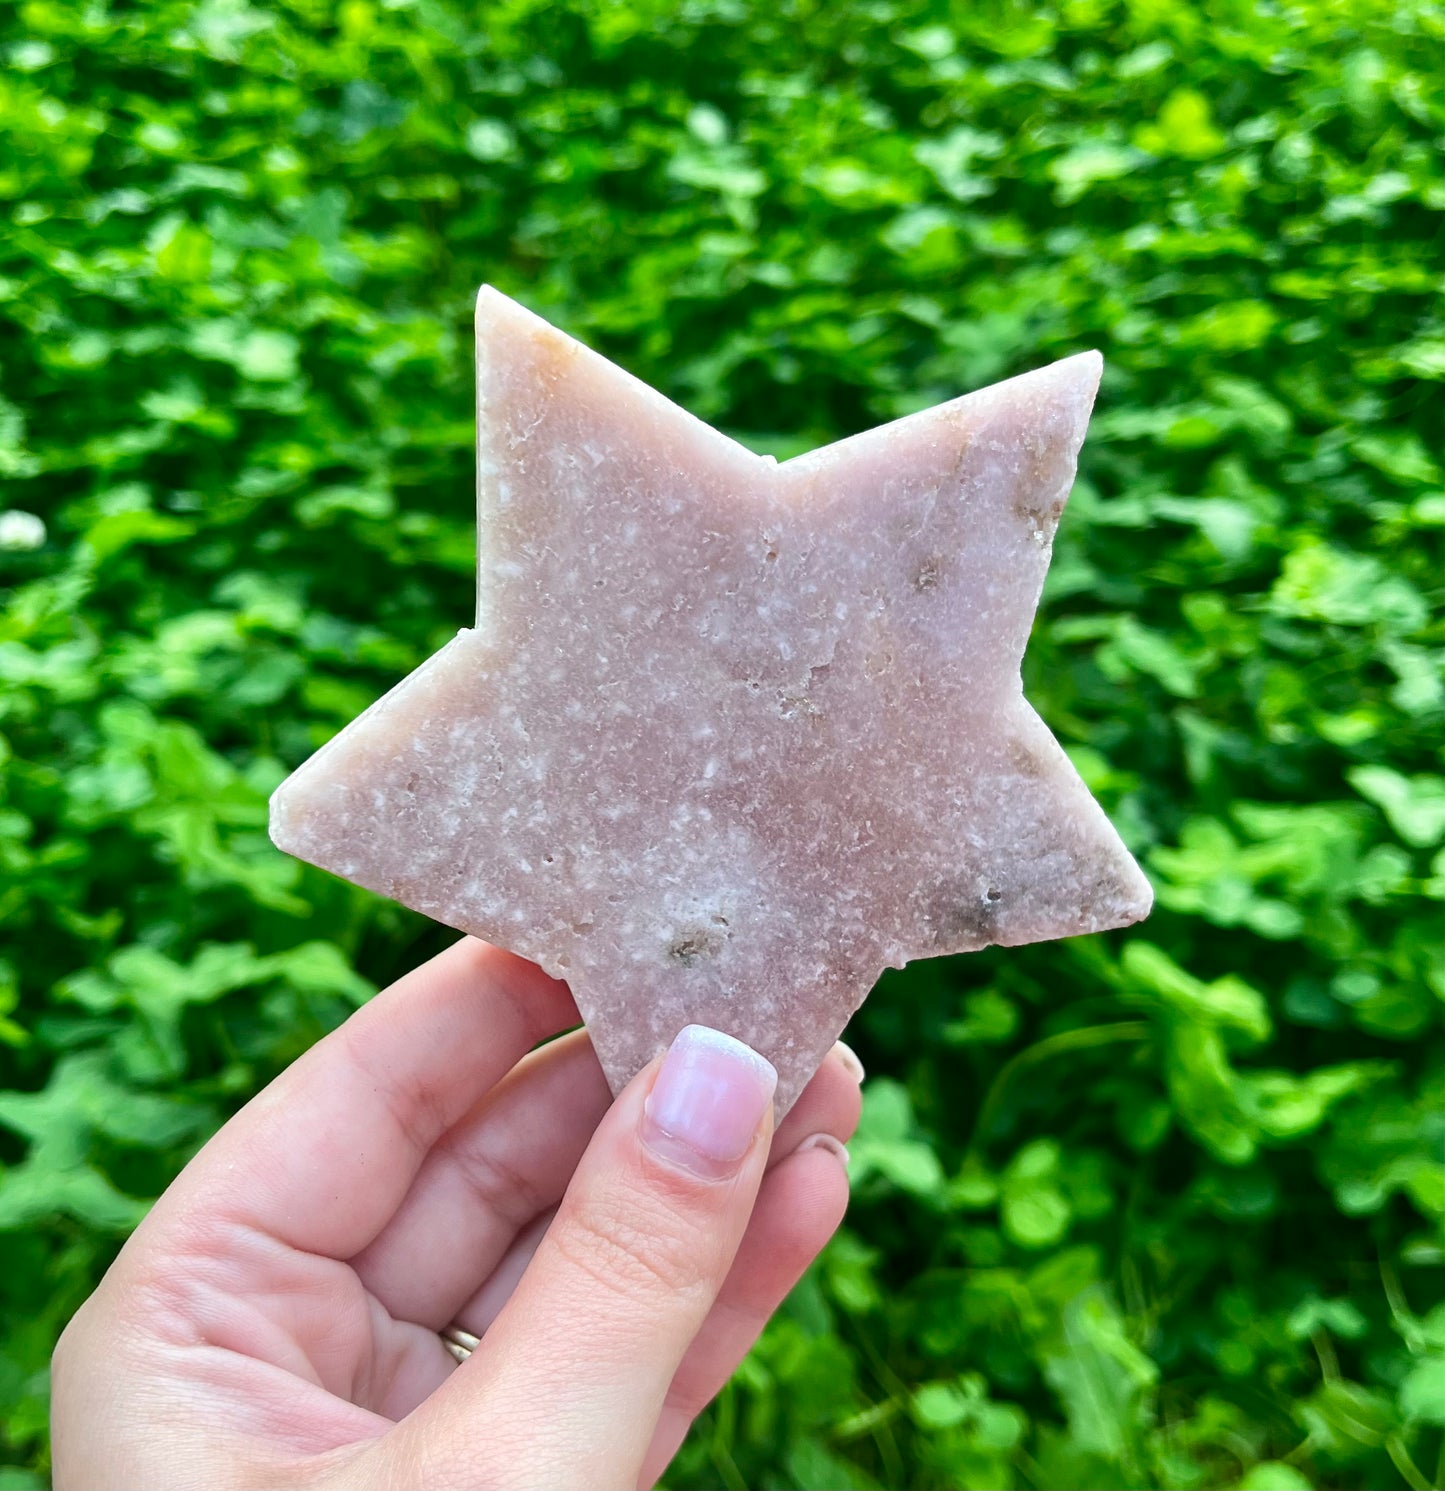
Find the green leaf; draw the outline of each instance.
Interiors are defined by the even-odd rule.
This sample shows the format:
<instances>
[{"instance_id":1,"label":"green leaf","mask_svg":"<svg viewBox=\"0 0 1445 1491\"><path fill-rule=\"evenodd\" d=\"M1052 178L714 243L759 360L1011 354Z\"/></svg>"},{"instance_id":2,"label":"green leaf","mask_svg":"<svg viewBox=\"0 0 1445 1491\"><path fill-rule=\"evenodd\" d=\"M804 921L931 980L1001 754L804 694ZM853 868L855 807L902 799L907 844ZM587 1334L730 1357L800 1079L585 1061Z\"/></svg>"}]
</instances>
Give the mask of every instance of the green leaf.
<instances>
[{"instance_id":1,"label":"green leaf","mask_svg":"<svg viewBox=\"0 0 1445 1491\"><path fill-rule=\"evenodd\" d=\"M1004 1230L1013 1241L1026 1248L1035 1249L1054 1246L1066 1235L1073 1212L1062 1192L1051 1186L1033 1183L1015 1185L1004 1190L1001 1213Z\"/></svg>"},{"instance_id":2,"label":"green leaf","mask_svg":"<svg viewBox=\"0 0 1445 1491\"><path fill-rule=\"evenodd\" d=\"M1382 1394L1350 1381L1339 1379L1325 1383L1300 1406L1300 1414L1315 1439L1339 1453L1348 1453L1352 1446L1380 1446L1397 1424L1394 1404Z\"/></svg>"},{"instance_id":3,"label":"green leaf","mask_svg":"<svg viewBox=\"0 0 1445 1491\"><path fill-rule=\"evenodd\" d=\"M1386 766L1358 766L1346 773L1349 781L1360 795L1380 807L1398 835L1412 846L1426 848L1445 840L1445 782L1438 776L1420 775L1411 778Z\"/></svg>"},{"instance_id":4,"label":"green leaf","mask_svg":"<svg viewBox=\"0 0 1445 1491\"><path fill-rule=\"evenodd\" d=\"M1405 1419L1440 1426L1445 1419L1445 1358L1437 1351L1434 1355L1416 1363L1399 1386L1397 1397L1400 1411Z\"/></svg>"},{"instance_id":5,"label":"green leaf","mask_svg":"<svg viewBox=\"0 0 1445 1491\"><path fill-rule=\"evenodd\" d=\"M1238 1491L1311 1491L1314 1483L1291 1465L1280 1461L1261 1461L1252 1466L1237 1484Z\"/></svg>"},{"instance_id":6,"label":"green leaf","mask_svg":"<svg viewBox=\"0 0 1445 1491\"><path fill-rule=\"evenodd\" d=\"M867 1086L858 1132L850 1144L851 1170L856 1184L874 1175L922 1200L941 1202L945 1194L946 1176L938 1156L928 1144L912 1137L916 1131L907 1089L896 1083L881 1079Z\"/></svg>"},{"instance_id":7,"label":"green leaf","mask_svg":"<svg viewBox=\"0 0 1445 1491\"><path fill-rule=\"evenodd\" d=\"M1273 1030L1265 996L1241 980L1230 975L1208 984L1188 974L1154 944L1135 938L1125 947L1120 968L1127 979L1156 996L1169 1008L1191 1019L1217 1025L1238 1034L1248 1045L1266 1042Z\"/></svg>"},{"instance_id":8,"label":"green leaf","mask_svg":"<svg viewBox=\"0 0 1445 1491\"><path fill-rule=\"evenodd\" d=\"M1158 1379L1158 1367L1126 1336L1119 1313L1102 1290L1096 1288L1079 1295L1065 1307L1062 1317L1062 1338L1043 1358L1044 1375L1059 1397L1067 1416L1074 1443L1085 1452L1099 1455L1125 1469L1136 1466L1140 1439L1150 1397Z\"/></svg>"},{"instance_id":9,"label":"green leaf","mask_svg":"<svg viewBox=\"0 0 1445 1491\"><path fill-rule=\"evenodd\" d=\"M1167 97L1152 124L1139 128L1135 134L1135 142L1142 150L1161 155L1177 155L1194 161L1217 154L1226 144L1225 138L1215 124L1208 99L1199 91L1188 88L1178 88Z\"/></svg>"},{"instance_id":10,"label":"green leaf","mask_svg":"<svg viewBox=\"0 0 1445 1491\"><path fill-rule=\"evenodd\" d=\"M1148 156L1140 150L1107 141L1094 141L1075 146L1054 159L1049 166L1049 174L1057 184L1056 196L1061 205L1071 205L1089 192L1097 183L1114 180L1137 170L1148 161Z\"/></svg>"},{"instance_id":11,"label":"green leaf","mask_svg":"<svg viewBox=\"0 0 1445 1491\"><path fill-rule=\"evenodd\" d=\"M507 161L515 156L517 144L514 132L505 121L493 118L473 120L466 128L466 146L468 153L478 160L490 163Z\"/></svg>"},{"instance_id":12,"label":"green leaf","mask_svg":"<svg viewBox=\"0 0 1445 1491\"><path fill-rule=\"evenodd\" d=\"M1300 1340L1308 1338L1318 1327L1346 1339L1357 1339L1367 1331L1367 1322L1358 1308L1348 1299L1323 1299L1317 1296L1312 1296L1290 1313L1285 1327L1293 1338Z\"/></svg>"}]
</instances>

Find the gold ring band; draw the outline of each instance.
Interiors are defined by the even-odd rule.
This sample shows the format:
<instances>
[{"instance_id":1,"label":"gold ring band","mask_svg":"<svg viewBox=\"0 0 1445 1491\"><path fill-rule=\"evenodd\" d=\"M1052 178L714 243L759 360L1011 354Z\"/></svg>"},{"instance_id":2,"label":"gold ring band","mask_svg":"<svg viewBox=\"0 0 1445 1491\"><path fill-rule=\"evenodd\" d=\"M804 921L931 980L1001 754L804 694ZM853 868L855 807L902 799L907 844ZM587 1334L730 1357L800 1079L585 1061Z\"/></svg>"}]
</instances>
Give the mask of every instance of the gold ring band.
<instances>
[{"instance_id":1,"label":"gold ring band","mask_svg":"<svg viewBox=\"0 0 1445 1491\"><path fill-rule=\"evenodd\" d=\"M480 1342L480 1338L454 1324L439 1334L443 1345L458 1363L463 1363L470 1357Z\"/></svg>"}]
</instances>

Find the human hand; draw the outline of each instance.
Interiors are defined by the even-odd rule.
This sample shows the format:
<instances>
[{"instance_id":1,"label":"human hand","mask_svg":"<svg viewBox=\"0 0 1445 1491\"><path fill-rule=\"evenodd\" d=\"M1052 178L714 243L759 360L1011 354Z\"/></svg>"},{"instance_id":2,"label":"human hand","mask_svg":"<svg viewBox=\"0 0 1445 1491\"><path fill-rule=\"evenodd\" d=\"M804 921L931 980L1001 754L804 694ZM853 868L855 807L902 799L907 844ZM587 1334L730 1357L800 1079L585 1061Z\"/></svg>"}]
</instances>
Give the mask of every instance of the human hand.
<instances>
[{"instance_id":1,"label":"human hand","mask_svg":"<svg viewBox=\"0 0 1445 1491\"><path fill-rule=\"evenodd\" d=\"M569 992L530 963L466 938L377 997L294 1064L214 1137L157 1203L63 1335L53 1362L53 1479L58 1491L190 1487L618 1488L651 1485L782 1299L839 1224L847 1199L843 1142L857 1123L861 1070L844 1047L832 1054L774 1135L770 1067L745 1047L709 1032L682 1038L612 1102L585 1032L530 1048L579 1020ZM459 1367L437 1333L454 1322L482 1340Z\"/></svg>"}]
</instances>

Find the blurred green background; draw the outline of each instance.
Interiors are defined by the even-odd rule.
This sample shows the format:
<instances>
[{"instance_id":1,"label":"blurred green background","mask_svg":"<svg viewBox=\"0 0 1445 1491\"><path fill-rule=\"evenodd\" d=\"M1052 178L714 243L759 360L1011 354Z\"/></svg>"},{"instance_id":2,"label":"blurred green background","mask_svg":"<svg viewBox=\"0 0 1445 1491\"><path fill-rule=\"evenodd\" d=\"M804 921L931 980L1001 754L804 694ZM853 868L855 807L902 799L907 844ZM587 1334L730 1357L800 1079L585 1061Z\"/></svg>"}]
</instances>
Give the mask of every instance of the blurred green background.
<instances>
[{"instance_id":1,"label":"blurred green background","mask_svg":"<svg viewBox=\"0 0 1445 1491\"><path fill-rule=\"evenodd\" d=\"M673 1465L673 1487L1438 1487L1442 1412L1440 427L1440 11L1422 0L1064 0L950 5L939 0L272 0L0 2L0 1090L0 1487L45 1482L46 1361L56 1335L145 1207L215 1124L362 999L446 939L415 917L280 856L265 839L265 797L287 771L470 618L473 578L470 307L487 279L749 444L790 454L1091 345L1108 368L1026 667L1029 692L1157 884L1154 917L1131 933L924 964L887 979L852 1028L871 1073L849 1223Z\"/></svg>"}]
</instances>

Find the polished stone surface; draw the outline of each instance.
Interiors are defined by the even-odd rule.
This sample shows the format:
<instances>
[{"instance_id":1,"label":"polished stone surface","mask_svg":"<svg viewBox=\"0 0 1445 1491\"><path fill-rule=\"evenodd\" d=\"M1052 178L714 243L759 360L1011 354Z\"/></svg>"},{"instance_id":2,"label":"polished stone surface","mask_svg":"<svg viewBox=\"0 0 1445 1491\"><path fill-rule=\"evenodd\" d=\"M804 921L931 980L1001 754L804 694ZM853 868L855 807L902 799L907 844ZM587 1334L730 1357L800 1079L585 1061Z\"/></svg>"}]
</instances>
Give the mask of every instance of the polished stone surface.
<instances>
[{"instance_id":1,"label":"polished stone surface","mask_svg":"<svg viewBox=\"0 0 1445 1491\"><path fill-rule=\"evenodd\" d=\"M884 968L920 957L1068 936L1136 922L1151 906L1149 884L1021 690L1019 667L1101 372L1098 354L1082 354L778 465L747 451L494 290L478 297L478 620L294 772L272 799L272 838L289 852L528 958L570 983L614 1090L691 1022L742 1038L777 1066L779 1112L790 1104Z\"/></svg>"}]
</instances>

